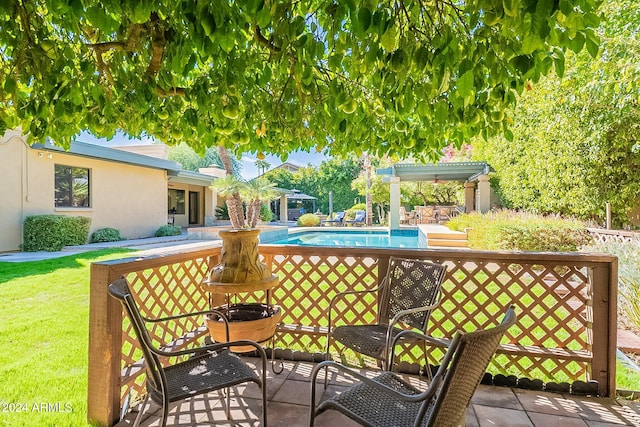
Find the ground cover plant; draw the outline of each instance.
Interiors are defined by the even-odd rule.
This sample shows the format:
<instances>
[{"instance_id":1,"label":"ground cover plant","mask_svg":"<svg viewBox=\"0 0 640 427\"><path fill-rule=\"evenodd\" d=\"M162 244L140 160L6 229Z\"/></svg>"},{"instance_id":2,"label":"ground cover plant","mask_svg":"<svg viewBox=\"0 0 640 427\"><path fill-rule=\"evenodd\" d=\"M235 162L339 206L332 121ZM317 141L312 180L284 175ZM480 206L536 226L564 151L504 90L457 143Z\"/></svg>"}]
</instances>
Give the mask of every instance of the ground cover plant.
<instances>
[{"instance_id":1,"label":"ground cover plant","mask_svg":"<svg viewBox=\"0 0 640 427\"><path fill-rule=\"evenodd\" d=\"M0 422L0 426L78 426L87 425L87 369L90 263L121 257L128 251L124 249L110 249L42 261L15 263L0 262L0 310L2 317L0 324L0 334L3 338L4 349L0 354L0 405Z\"/></svg>"}]
</instances>

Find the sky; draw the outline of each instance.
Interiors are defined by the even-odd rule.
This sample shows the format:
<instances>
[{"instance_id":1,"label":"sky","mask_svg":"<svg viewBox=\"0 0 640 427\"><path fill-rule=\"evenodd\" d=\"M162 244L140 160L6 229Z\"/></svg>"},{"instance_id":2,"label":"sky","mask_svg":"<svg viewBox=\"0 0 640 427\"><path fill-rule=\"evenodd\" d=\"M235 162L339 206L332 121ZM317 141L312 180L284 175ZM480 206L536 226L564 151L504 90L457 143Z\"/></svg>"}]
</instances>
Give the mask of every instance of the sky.
<instances>
[{"instance_id":1,"label":"sky","mask_svg":"<svg viewBox=\"0 0 640 427\"><path fill-rule=\"evenodd\" d=\"M154 143L153 139L149 138L141 139L132 139L125 135L118 133L113 139L109 140L102 138L97 138L86 132L79 134L77 140L83 142L101 145L109 147L128 145L145 145ZM299 151L290 154L286 162L303 167L308 165L317 166L323 161L329 158L323 154L314 152L310 153ZM242 167L241 173L243 178L250 179L260 175L255 163L257 159L255 153L246 153L240 160ZM270 164L270 170L283 163L279 156L266 155L264 161Z\"/></svg>"}]
</instances>

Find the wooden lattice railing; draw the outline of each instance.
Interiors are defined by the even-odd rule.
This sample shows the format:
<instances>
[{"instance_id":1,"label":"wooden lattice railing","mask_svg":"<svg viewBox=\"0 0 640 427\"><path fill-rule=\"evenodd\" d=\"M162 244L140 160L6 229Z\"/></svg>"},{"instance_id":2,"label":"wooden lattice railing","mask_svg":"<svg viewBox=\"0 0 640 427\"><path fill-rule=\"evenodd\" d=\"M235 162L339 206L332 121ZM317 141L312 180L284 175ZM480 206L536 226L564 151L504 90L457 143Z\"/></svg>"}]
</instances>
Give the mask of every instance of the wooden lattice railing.
<instances>
[{"instance_id":1,"label":"wooden lattice railing","mask_svg":"<svg viewBox=\"0 0 640 427\"><path fill-rule=\"evenodd\" d=\"M486 327L499 321L509 304L515 304L518 315L518 324L509 330L491 367L493 372L549 381L597 380L603 396L615 391L615 360L617 281L617 261L615 257L593 254L514 253L479 251L327 248L263 245L260 250L264 260L281 279L280 284L270 293L272 302L282 307L283 319L275 340L275 347L308 353L324 353L329 301L335 293L349 289L370 289L376 287L380 278L384 276L389 256L428 259L448 265L441 305L432 313L430 333L442 337L451 337L457 329L469 331ZM181 312L207 309L213 301L197 287L211 266L219 262L220 248L212 244L211 248L147 259L129 259L98 263L92 266L91 289L89 375L89 420L110 426L117 418L124 400L131 391L140 391L144 377L137 345L119 303L107 295L107 284L119 277L125 275L148 317L157 317ZM191 339L201 338L206 331L198 320L157 328L151 332L155 340L179 346ZM377 303L373 297L342 308L335 319L338 324L375 320ZM264 301L264 292L235 296L237 302ZM401 354L403 361L421 363L415 349L405 349ZM432 353L430 362L437 363L438 351Z\"/></svg>"},{"instance_id":2,"label":"wooden lattice railing","mask_svg":"<svg viewBox=\"0 0 640 427\"><path fill-rule=\"evenodd\" d=\"M607 243L611 241L621 243L636 241L639 239L640 234L636 232L621 230L612 230L596 228L588 228L587 230L593 238L596 243Z\"/></svg>"}]
</instances>

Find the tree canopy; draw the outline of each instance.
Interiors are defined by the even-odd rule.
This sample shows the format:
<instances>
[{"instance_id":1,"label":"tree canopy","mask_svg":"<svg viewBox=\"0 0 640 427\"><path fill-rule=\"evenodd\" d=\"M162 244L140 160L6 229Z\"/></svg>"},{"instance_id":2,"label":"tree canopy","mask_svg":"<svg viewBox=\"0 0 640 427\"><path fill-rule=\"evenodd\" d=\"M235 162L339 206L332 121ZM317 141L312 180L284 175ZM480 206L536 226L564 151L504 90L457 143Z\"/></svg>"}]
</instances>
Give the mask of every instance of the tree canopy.
<instances>
[{"instance_id":1,"label":"tree canopy","mask_svg":"<svg viewBox=\"0 0 640 427\"><path fill-rule=\"evenodd\" d=\"M503 113L528 83L554 70L562 76L566 49L581 51L585 45L591 56L597 53L599 40L593 29L600 23L595 8L599 0L311 0L297 3L274 0L160 0L5 0L0 2L0 130L19 127L35 142L48 137L65 148L85 128L98 137L112 137L117 128L134 137L148 135L173 145L185 141L201 154L208 146L222 145L236 152L266 152L285 156L294 149L315 150L335 155L368 151L375 155L410 156L438 158L443 147L468 141L473 135L508 132L509 117Z\"/></svg>"},{"instance_id":2,"label":"tree canopy","mask_svg":"<svg viewBox=\"0 0 640 427\"><path fill-rule=\"evenodd\" d=\"M197 172L201 168L205 168L213 165L221 168L225 168L215 147L210 147L205 150L204 155L199 155L190 147L186 143L181 143L174 146L170 146L168 150L168 159L175 161L181 164L183 169ZM230 158L234 175L239 176L242 168L240 161L234 158Z\"/></svg>"},{"instance_id":3,"label":"tree canopy","mask_svg":"<svg viewBox=\"0 0 640 427\"><path fill-rule=\"evenodd\" d=\"M499 188L503 200L508 207L522 208L544 213L560 213L604 221L606 202L611 204L614 224L627 224L629 212L640 201L640 177L635 172L640 166L640 82L637 65L640 61L640 38L638 30L640 19L640 5L635 0L605 0L600 8L608 18L597 30L601 39L600 54L595 60L583 53L572 58L563 80L553 76L546 77L523 94L513 114L515 138L511 141L498 137L474 143L476 157L488 161L496 171L500 181Z\"/></svg>"}]
</instances>

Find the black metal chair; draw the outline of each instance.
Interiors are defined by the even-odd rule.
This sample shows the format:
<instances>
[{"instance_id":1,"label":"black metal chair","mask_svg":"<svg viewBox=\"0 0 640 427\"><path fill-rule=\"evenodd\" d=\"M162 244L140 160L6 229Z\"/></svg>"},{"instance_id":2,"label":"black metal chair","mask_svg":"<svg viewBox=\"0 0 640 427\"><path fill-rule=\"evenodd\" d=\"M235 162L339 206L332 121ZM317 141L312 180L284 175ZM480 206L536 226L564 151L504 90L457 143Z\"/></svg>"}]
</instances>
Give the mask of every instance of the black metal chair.
<instances>
[{"instance_id":1,"label":"black metal chair","mask_svg":"<svg viewBox=\"0 0 640 427\"><path fill-rule=\"evenodd\" d=\"M266 354L263 348L253 341L245 340L213 344L180 350L169 350L154 346L147 330L146 324L171 321L191 316L199 316L214 312L226 319L223 314L215 310L183 314L157 319L149 319L142 316L125 279L121 278L108 286L109 293L120 301L124 307L138 339L143 353L147 376L146 381L147 394L133 426L138 426L149 398L163 407L161 426L165 427L170 403L210 392L224 389L247 382L255 382L262 390L262 425L267 426L266 401ZM261 376L228 349L233 345L254 346L260 356L262 363L262 371ZM161 363L160 357L181 358L185 360L166 366ZM226 415L229 419L229 394L227 389Z\"/></svg>"},{"instance_id":2,"label":"black metal chair","mask_svg":"<svg viewBox=\"0 0 640 427\"><path fill-rule=\"evenodd\" d=\"M332 339L359 353L375 358L384 370L392 368L388 362L391 349L397 344L414 340L407 333L398 338L399 333L409 327L424 334L427 328L431 310L439 304L441 285L446 272L446 266L423 260L390 257L387 274L381 284L377 289L361 291L348 291L337 294L330 302L326 355L329 360ZM343 325L333 328L332 313L337 302L351 295L378 292L378 302L379 308L376 324L366 325L361 324L351 325ZM399 328L397 324L403 324L406 328Z\"/></svg>"},{"instance_id":3,"label":"black metal chair","mask_svg":"<svg viewBox=\"0 0 640 427\"><path fill-rule=\"evenodd\" d=\"M391 372L386 371L372 379L332 361L324 361L317 365L312 372L310 418L309 426L313 426L316 415L328 409L337 410L364 426L437 426L441 427L465 425L466 410L504 333L516 320L515 312L512 306L507 311L500 325L490 329L477 331L470 333L457 332L450 344L438 370L429 385L422 391ZM335 396L321 402L316 411L315 404L315 382L319 371L329 368L334 368L359 380L357 384ZM431 336L421 335L422 340L438 345L444 344Z\"/></svg>"}]
</instances>

